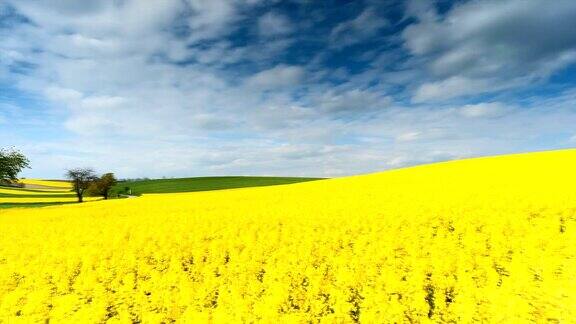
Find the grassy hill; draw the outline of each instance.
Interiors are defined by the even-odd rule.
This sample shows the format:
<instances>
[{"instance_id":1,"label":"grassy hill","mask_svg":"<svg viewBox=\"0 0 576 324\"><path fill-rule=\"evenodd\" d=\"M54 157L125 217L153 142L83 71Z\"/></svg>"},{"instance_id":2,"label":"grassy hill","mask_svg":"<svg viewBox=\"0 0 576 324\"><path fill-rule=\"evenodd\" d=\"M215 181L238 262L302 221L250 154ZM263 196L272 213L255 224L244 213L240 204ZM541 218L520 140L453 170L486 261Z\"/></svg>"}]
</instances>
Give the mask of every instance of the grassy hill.
<instances>
[{"instance_id":1,"label":"grassy hill","mask_svg":"<svg viewBox=\"0 0 576 324\"><path fill-rule=\"evenodd\" d=\"M275 177L237 177L207 177L151 180L127 181L120 182L113 190L111 196L128 193L126 188L130 188L132 196L150 193L173 193L203 191L250 187L278 185L317 180L317 178ZM53 180L23 179L26 188L4 187L0 186L0 208L27 207L40 207L72 203L76 201L75 194L70 191L70 186L68 182ZM100 197L86 197L87 200L96 200Z\"/></svg>"},{"instance_id":2,"label":"grassy hill","mask_svg":"<svg viewBox=\"0 0 576 324\"><path fill-rule=\"evenodd\" d=\"M131 190L132 195L139 195L149 193L172 193L187 192L204 191L263 186L279 185L318 180L320 178L280 177L260 177L238 176L228 176L224 177L204 177L148 180L126 181L121 182L113 188L113 194L127 194L126 187Z\"/></svg>"}]
</instances>

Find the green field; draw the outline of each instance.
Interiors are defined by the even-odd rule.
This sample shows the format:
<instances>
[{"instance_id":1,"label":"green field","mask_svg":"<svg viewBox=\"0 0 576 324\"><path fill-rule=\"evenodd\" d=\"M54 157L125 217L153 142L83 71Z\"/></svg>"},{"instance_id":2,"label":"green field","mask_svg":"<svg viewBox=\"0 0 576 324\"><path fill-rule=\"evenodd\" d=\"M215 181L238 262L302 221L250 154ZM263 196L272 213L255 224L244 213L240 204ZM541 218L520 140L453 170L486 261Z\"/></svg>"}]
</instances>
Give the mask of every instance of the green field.
<instances>
[{"instance_id":1,"label":"green field","mask_svg":"<svg viewBox=\"0 0 576 324\"><path fill-rule=\"evenodd\" d=\"M288 184L309 181L320 180L320 178L281 177L253 177L231 176L225 177L205 177L149 180L127 181L119 182L113 189L112 196L119 194L128 194L127 188L131 189L131 195L139 195L149 193L171 193L201 191L217 190L239 188Z\"/></svg>"},{"instance_id":2,"label":"green field","mask_svg":"<svg viewBox=\"0 0 576 324\"><path fill-rule=\"evenodd\" d=\"M153 193L171 193L201 191L228 189L250 187L278 185L295 183L307 181L319 180L319 178L275 177L253 177L230 176L226 177L205 177L128 181L124 181L120 182L112 189L110 197L113 198L124 196L128 194L137 196L142 194ZM66 189L55 191L47 191L39 189L4 187L0 187L18 191L18 194L10 193L0 193L0 208L29 207L40 207L71 203L76 203L68 199L75 197L74 193ZM55 200L50 202L42 201L33 201L36 199L48 199Z\"/></svg>"}]
</instances>

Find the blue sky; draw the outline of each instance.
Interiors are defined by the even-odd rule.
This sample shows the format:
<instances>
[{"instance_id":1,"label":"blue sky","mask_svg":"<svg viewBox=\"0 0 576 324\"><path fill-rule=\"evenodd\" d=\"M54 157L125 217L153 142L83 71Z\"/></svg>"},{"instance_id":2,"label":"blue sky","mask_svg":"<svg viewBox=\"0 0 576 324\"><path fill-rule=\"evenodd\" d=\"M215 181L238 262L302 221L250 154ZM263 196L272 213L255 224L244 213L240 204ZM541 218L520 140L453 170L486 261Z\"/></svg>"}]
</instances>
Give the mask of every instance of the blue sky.
<instances>
[{"instance_id":1,"label":"blue sky","mask_svg":"<svg viewBox=\"0 0 576 324\"><path fill-rule=\"evenodd\" d=\"M576 135L576 2L571 0L394 1L138 0L109 1L41 0L0 0L0 147L18 147L30 157L33 167L23 175L31 177L61 177L66 168L88 166L101 172L114 171L121 177L162 177L214 175L259 175L338 176L373 172L410 165L475 156L575 147Z\"/></svg>"}]
</instances>

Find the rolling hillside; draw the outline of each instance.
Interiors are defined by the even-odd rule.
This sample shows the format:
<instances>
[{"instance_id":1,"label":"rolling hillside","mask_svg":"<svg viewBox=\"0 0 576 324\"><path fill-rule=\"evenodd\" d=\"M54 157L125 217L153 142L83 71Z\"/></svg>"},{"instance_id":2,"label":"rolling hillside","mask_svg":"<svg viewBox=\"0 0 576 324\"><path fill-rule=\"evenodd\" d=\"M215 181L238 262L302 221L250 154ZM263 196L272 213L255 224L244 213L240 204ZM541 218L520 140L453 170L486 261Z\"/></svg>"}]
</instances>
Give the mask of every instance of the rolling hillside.
<instances>
[{"instance_id":1,"label":"rolling hillside","mask_svg":"<svg viewBox=\"0 0 576 324\"><path fill-rule=\"evenodd\" d=\"M319 178L281 177L259 177L237 176L228 176L226 177L204 177L188 178L166 179L143 180L135 181L124 181L119 183L113 190L114 193L127 193L126 187L130 189L133 195L137 195L149 193L167 193L190 192L228 189L277 185L319 180Z\"/></svg>"},{"instance_id":2,"label":"rolling hillside","mask_svg":"<svg viewBox=\"0 0 576 324\"><path fill-rule=\"evenodd\" d=\"M129 181L122 181L112 189L111 196L113 198L119 195L138 195L152 193L170 193L204 191L263 186L277 185L319 180L315 178L277 177L199 177L197 178L187 178ZM76 196L71 190L71 186L69 182L57 180L24 179L20 181L25 184L25 188L5 187L0 186L0 208L23 207L42 207L76 202ZM98 201L101 197L85 197L86 201Z\"/></svg>"},{"instance_id":3,"label":"rolling hillside","mask_svg":"<svg viewBox=\"0 0 576 324\"><path fill-rule=\"evenodd\" d=\"M0 318L18 318L21 322L110 320L131 322L273 322L284 323L323 322L336 323L419 322L488 322L509 323L532 322L571 322L576 316L576 281L572 270L576 268L576 171L576 149L465 160L420 166L369 175L267 187L171 194L147 194L135 199L125 199L33 209L0 209Z\"/></svg>"}]
</instances>

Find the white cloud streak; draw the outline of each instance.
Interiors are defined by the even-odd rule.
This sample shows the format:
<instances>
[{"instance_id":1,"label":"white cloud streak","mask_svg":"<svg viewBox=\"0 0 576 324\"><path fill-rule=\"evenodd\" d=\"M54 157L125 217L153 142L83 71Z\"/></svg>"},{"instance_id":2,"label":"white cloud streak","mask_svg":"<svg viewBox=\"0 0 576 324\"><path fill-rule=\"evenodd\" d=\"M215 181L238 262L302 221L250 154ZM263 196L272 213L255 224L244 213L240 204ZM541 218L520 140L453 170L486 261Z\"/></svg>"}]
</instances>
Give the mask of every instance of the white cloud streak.
<instances>
[{"instance_id":1,"label":"white cloud streak","mask_svg":"<svg viewBox=\"0 0 576 324\"><path fill-rule=\"evenodd\" d=\"M408 26L402 33L406 48L415 56L426 61L425 66L433 79L421 85L415 92L415 101L442 100L463 96L497 91L526 85L539 80L545 80L553 73L576 61L576 34L568 30L573 28L576 12L576 1L562 0L552 2L544 0L527 1L519 0L498 0L470 1L458 4L443 16L439 16L431 2L419 0L410 2L408 13L417 18L420 22Z\"/></svg>"}]
</instances>

